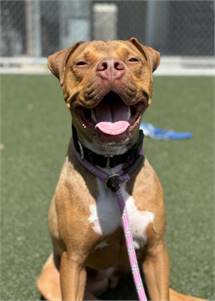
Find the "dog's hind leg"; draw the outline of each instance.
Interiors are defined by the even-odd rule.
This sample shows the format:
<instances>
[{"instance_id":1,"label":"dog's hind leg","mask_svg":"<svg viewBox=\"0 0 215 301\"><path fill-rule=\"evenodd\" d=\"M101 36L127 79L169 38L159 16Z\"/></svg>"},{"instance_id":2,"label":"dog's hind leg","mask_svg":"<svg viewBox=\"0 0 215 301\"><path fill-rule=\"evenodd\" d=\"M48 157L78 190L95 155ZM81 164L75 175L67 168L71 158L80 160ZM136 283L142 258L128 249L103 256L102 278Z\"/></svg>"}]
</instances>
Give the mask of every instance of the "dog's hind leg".
<instances>
[{"instance_id":1,"label":"dog's hind leg","mask_svg":"<svg viewBox=\"0 0 215 301\"><path fill-rule=\"evenodd\" d=\"M177 292L174 290L170 288L169 291L170 301L206 301L206 299L203 299L195 297L189 295L185 295Z\"/></svg>"},{"instance_id":2,"label":"dog's hind leg","mask_svg":"<svg viewBox=\"0 0 215 301\"><path fill-rule=\"evenodd\" d=\"M37 280L37 288L38 290L45 300L54 301L60 301L62 300L61 296L60 283L59 276L59 272L55 265L53 258L53 257L52 253L48 258L44 265L40 274Z\"/></svg>"}]
</instances>

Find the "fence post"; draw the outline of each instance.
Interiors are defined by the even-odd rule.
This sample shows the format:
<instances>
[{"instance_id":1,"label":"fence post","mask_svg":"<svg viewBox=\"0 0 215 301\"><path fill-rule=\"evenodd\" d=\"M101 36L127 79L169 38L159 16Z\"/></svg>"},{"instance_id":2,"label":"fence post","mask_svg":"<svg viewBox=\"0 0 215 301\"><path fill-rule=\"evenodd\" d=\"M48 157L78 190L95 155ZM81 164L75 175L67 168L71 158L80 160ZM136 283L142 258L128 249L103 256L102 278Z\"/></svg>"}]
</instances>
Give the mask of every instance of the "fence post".
<instances>
[{"instance_id":1,"label":"fence post","mask_svg":"<svg viewBox=\"0 0 215 301\"><path fill-rule=\"evenodd\" d=\"M25 12L26 14L26 33L27 55L36 57L40 57L42 55L41 42L41 26L40 21L41 17L40 8L40 0L25 0L26 6Z\"/></svg>"},{"instance_id":2,"label":"fence post","mask_svg":"<svg viewBox=\"0 0 215 301\"><path fill-rule=\"evenodd\" d=\"M67 47L78 41L83 40L89 40L90 36L90 10L91 0L78 0L74 1L59 1L60 9L60 44L62 48Z\"/></svg>"}]
</instances>

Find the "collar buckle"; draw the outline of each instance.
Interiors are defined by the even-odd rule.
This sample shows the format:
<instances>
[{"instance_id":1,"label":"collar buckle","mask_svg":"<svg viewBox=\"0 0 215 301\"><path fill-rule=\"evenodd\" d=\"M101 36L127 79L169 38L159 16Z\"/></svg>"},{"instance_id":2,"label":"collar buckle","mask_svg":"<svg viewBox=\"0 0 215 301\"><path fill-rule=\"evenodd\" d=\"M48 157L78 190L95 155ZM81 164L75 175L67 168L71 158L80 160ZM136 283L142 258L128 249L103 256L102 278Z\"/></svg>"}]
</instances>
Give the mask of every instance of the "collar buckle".
<instances>
[{"instance_id":1,"label":"collar buckle","mask_svg":"<svg viewBox=\"0 0 215 301\"><path fill-rule=\"evenodd\" d=\"M79 148L80 152L80 157L82 161L84 158L84 152L83 147L79 140L77 141L78 143Z\"/></svg>"},{"instance_id":2,"label":"collar buckle","mask_svg":"<svg viewBox=\"0 0 215 301\"><path fill-rule=\"evenodd\" d=\"M110 167L111 159L113 156L107 156L106 159L106 164L105 168L110 168L111 166Z\"/></svg>"}]
</instances>

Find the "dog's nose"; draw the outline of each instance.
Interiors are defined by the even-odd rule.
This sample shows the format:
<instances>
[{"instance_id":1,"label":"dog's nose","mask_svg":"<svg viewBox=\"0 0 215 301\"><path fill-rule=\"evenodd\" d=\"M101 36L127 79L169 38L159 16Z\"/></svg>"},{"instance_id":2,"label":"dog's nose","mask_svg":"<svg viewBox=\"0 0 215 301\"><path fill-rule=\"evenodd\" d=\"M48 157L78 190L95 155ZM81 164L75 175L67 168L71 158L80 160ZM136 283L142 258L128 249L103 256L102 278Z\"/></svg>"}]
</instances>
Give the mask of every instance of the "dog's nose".
<instances>
[{"instance_id":1,"label":"dog's nose","mask_svg":"<svg viewBox=\"0 0 215 301\"><path fill-rule=\"evenodd\" d=\"M125 71L125 64L120 60L109 58L105 59L104 59L98 63L96 70L98 75L99 76L103 79L112 80L119 79L124 75Z\"/></svg>"}]
</instances>

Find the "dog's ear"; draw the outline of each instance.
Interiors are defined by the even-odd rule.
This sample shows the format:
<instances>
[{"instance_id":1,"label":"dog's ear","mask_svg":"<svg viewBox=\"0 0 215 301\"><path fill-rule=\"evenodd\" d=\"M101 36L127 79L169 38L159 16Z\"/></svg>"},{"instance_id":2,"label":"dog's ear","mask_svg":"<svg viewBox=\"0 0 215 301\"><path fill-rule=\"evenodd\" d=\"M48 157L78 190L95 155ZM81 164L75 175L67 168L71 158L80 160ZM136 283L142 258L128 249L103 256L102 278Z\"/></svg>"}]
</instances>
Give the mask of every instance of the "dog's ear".
<instances>
[{"instance_id":1,"label":"dog's ear","mask_svg":"<svg viewBox=\"0 0 215 301\"><path fill-rule=\"evenodd\" d=\"M147 61L149 61L150 64L153 72L156 70L160 63L160 53L156 50L150 47L146 46L139 42L136 38L133 37L128 40L143 54Z\"/></svg>"},{"instance_id":2,"label":"dog's ear","mask_svg":"<svg viewBox=\"0 0 215 301\"><path fill-rule=\"evenodd\" d=\"M83 43L84 42L77 42L76 44L69 48L66 48L55 53L49 56L48 57L48 67L49 69L55 77L56 76L59 80L61 85L63 84L64 80L64 73L66 64L71 54L77 49L79 45Z\"/></svg>"}]
</instances>

